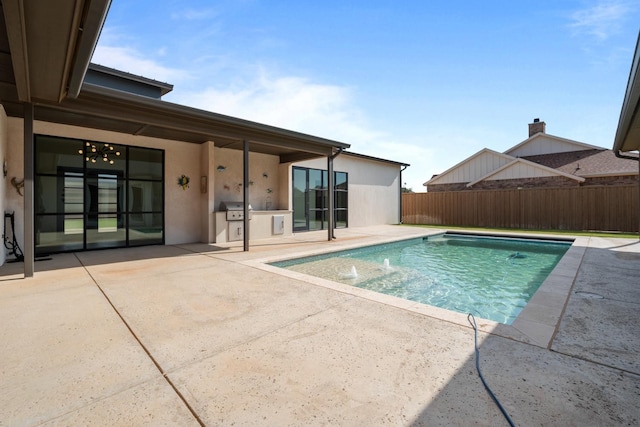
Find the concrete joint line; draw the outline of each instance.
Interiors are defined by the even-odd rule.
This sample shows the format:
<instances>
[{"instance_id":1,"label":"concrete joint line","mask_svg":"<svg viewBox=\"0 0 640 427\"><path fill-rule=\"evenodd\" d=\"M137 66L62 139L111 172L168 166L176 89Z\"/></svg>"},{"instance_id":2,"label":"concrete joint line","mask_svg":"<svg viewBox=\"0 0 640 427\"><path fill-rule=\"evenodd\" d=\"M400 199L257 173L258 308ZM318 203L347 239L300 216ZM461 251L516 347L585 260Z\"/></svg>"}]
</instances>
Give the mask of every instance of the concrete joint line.
<instances>
[{"instance_id":1,"label":"concrete joint line","mask_svg":"<svg viewBox=\"0 0 640 427\"><path fill-rule=\"evenodd\" d=\"M628 374L640 378L640 372L636 372L623 368L600 362L595 361L578 355L570 354L556 350L551 349L549 350L557 354L590 363L599 366L611 369L619 372L623 374Z\"/></svg>"},{"instance_id":2,"label":"concrete joint line","mask_svg":"<svg viewBox=\"0 0 640 427\"><path fill-rule=\"evenodd\" d=\"M161 375L177 395L187 408L192 415L201 426L205 426L205 425L193 408L164 371L159 362L155 359L151 353L136 334L120 312L118 310L101 286L98 283L91 273L74 252L74 255L82 267L106 300L132 336L152 362Z\"/></svg>"}]
</instances>

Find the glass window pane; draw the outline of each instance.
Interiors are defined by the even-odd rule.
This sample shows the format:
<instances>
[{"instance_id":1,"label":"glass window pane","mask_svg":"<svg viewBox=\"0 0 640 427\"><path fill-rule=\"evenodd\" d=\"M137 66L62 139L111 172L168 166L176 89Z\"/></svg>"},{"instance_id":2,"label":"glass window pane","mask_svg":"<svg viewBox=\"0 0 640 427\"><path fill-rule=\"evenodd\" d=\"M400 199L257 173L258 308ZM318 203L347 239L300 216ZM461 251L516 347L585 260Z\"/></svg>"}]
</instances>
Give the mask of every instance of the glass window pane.
<instances>
[{"instance_id":1,"label":"glass window pane","mask_svg":"<svg viewBox=\"0 0 640 427\"><path fill-rule=\"evenodd\" d=\"M124 226L124 214L87 214L86 237L87 249L122 247L126 246L126 230Z\"/></svg>"},{"instance_id":2,"label":"glass window pane","mask_svg":"<svg viewBox=\"0 0 640 427\"><path fill-rule=\"evenodd\" d=\"M326 198L327 190L317 190L309 189L309 209L321 209L325 207L327 203Z\"/></svg>"},{"instance_id":3,"label":"glass window pane","mask_svg":"<svg viewBox=\"0 0 640 427\"><path fill-rule=\"evenodd\" d=\"M130 181L129 188L129 212L161 212L163 209L163 186L162 182L140 181Z\"/></svg>"},{"instance_id":4,"label":"glass window pane","mask_svg":"<svg viewBox=\"0 0 640 427\"><path fill-rule=\"evenodd\" d=\"M163 176L163 151L159 150L134 147L129 147L129 177L132 179L161 180Z\"/></svg>"},{"instance_id":5,"label":"glass window pane","mask_svg":"<svg viewBox=\"0 0 640 427\"><path fill-rule=\"evenodd\" d=\"M335 188L338 189L343 190L347 190L347 173L341 172L336 172L335 175Z\"/></svg>"},{"instance_id":6,"label":"glass window pane","mask_svg":"<svg viewBox=\"0 0 640 427\"><path fill-rule=\"evenodd\" d=\"M144 214L134 214L130 215L129 238L129 244L132 246L151 244L159 244L163 243L163 227L162 214L158 213L148 213Z\"/></svg>"},{"instance_id":7,"label":"glass window pane","mask_svg":"<svg viewBox=\"0 0 640 427\"><path fill-rule=\"evenodd\" d=\"M35 242L36 246L35 251L36 255L40 256L54 252L74 250L79 250L83 248L83 221L82 216L76 215L35 215Z\"/></svg>"},{"instance_id":8,"label":"glass window pane","mask_svg":"<svg viewBox=\"0 0 640 427\"><path fill-rule=\"evenodd\" d=\"M81 171L84 163L83 155L82 151L83 145L82 141L53 137L49 137L37 135L35 138L36 149L35 158L35 172L38 174L49 174L56 175L61 167Z\"/></svg>"},{"instance_id":9,"label":"glass window pane","mask_svg":"<svg viewBox=\"0 0 640 427\"><path fill-rule=\"evenodd\" d=\"M90 213L112 213L124 211L124 180L117 175L104 173L92 174L86 176L86 211Z\"/></svg>"},{"instance_id":10,"label":"glass window pane","mask_svg":"<svg viewBox=\"0 0 640 427\"><path fill-rule=\"evenodd\" d=\"M40 176L36 178L35 193L35 213L56 213L63 208L62 200L59 194L58 187L58 177L52 176Z\"/></svg>"},{"instance_id":11,"label":"glass window pane","mask_svg":"<svg viewBox=\"0 0 640 427\"><path fill-rule=\"evenodd\" d=\"M336 228L346 228L347 226L347 221L348 211L346 210L336 210L335 213L335 223Z\"/></svg>"},{"instance_id":12,"label":"glass window pane","mask_svg":"<svg viewBox=\"0 0 640 427\"><path fill-rule=\"evenodd\" d=\"M310 218L309 219L309 230L320 230L324 229L325 215L326 210L311 210L309 213Z\"/></svg>"},{"instance_id":13,"label":"glass window pane","mask_svg":"<svg viewBox=\"0 0 640 427\"><path fill-rule=\"evenodd\" d=\"M306 209L307 185L306 176L307 178L307 170L293 167L293 177L293 226L294 230L301 230L306 229L307 225Z\"/></svg>"},{"instance_id":14,"label":"glass window pane","mask_svg":"<svg viewBox=\"0 0 640 427\"><path fill-rule=\"evenodd\" d=\"M335 194L335 208L346 208L348 207L347 203L348 201L348 193L346 192L340 191L336 191Z\"/></svg>"},{"instance_id":15,"label":"glass window pane","mask_svg":"<svg viewBox=\"0 0 640 427\"><path fill-rule=\"evenodd\" d=\"M327 188L327 184L326 173L323 171L315 169L309 169L309 190L321 190Z\"/></svg>"}]
</instances>

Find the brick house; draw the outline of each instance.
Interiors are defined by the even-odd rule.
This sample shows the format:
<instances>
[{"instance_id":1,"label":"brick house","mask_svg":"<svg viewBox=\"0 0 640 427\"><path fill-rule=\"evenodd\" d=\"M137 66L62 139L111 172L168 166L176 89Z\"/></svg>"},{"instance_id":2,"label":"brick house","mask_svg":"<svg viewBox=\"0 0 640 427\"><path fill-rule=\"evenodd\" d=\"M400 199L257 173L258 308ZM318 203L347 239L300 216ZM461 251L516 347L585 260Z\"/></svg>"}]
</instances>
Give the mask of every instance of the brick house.
<instances>
[{"instance_id":1,"label":"brick house","mask_svg":"<svg viewBox=\"0 0 640 427\"><path fill-rule=\"evenodd\" d=\"M638 172L637 161L616 157L613 151L603 148L551 135L545 132L546 123L534 119L533 123L529 124L529 138L502 153L485 148L442 173L434 176L424 184L428 192L507 189L514 188L540 188L573 187L595 185L625 185L638 183Z\"/></svg>"}]
</instances>

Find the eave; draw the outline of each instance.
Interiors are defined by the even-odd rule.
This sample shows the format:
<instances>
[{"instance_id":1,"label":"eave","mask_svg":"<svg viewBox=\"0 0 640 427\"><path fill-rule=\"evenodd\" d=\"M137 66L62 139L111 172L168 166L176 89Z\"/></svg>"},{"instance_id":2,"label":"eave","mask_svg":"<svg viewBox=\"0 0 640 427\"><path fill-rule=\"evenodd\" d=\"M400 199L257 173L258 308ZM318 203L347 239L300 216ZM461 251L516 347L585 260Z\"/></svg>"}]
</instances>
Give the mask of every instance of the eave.
<instances>
[{"instance_id":1,"label":"eave","mask_svg":"<svg viewBox=\"0 0 640 427\"><path fill-rule=\"evenodd\" d=\"M613 152L623 152L640 151L640 107L639 103L640 97L640 75L639 71L640 63L640 33L639 33L628 81L622 106L613 146Z\"/></svg>"}]
</instances>

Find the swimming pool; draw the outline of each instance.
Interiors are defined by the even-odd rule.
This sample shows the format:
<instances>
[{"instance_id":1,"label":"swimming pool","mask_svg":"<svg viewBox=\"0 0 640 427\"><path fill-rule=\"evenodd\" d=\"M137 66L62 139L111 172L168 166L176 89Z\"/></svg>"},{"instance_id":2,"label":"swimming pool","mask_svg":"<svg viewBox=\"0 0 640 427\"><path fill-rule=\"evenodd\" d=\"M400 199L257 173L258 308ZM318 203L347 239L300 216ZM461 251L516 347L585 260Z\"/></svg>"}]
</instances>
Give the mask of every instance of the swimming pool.
<instances>
[{"instance_id":1,"label":"swimming pool","mask_svg":"<svg viewBox=\"0 0 640 427\"><path fill-rule=\"evenodd\" d=\"M502 323L511 324L571 245L571 241L548 241L528 239L447 234L367 247L298 259L276 262L271 265L414 301L464 313L472 313L476 316Z\"/></svg>"}]
</instances>

